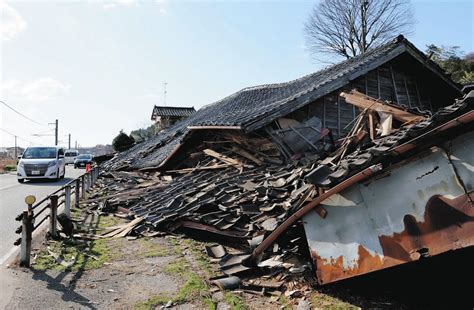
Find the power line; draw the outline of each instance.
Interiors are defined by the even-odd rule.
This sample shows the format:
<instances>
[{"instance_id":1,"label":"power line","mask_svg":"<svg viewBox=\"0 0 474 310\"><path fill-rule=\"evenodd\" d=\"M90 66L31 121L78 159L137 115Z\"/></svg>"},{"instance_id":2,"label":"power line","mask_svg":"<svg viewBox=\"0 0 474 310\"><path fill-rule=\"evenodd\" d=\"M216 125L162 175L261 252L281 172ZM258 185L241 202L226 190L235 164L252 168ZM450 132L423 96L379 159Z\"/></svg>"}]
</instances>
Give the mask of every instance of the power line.
<instances>
[{"instance_id":1,"label":"power line","mask_svg":"<svg viewBox=\"0 0 474 310\"><path fill-rule=\"evenodd\" d=\"M22 137L12 133L2 128L0 128L0 130L14 137L16 137L21 140L22 140L31 144L35 144L35 143L26 139Z\"/></svg>"},{"instance_id":2,"label":"power line","mask_svg":"<svg viewBox=\"0 0 474 310\"><path fill-rule=\"evenodd\" d=\"M18 111L9 105L5 102L1 100L0 99L0 103L4 104L7 107L19 115L30 121L39 125L48 127L48 125L44 124L34 120L33 119Z\"/></svg>"}]
</instances>

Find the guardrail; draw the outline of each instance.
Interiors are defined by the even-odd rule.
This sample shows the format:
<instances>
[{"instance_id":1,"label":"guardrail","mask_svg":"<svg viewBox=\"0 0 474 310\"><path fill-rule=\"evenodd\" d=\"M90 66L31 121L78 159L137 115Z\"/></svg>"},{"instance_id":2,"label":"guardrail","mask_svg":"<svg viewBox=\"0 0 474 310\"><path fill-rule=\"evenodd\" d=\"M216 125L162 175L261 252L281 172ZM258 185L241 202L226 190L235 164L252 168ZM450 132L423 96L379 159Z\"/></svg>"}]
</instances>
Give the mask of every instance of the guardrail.
<instances>
[{"instance_id":1,"label":"guardrail","mask_svg":"<svg viewBox=\"0 0 474 310\"><path fill-rule=\"evenodd\" d=\"M74 207L78 208L80 200L85 198L87 193L97 180L99 175L99 170L96 165L84 174L68 183L51 194L38 202L34 201L34 197L28 195L25 199L28 208L16 217L16 220L22 222L21 226L17 228L16 233L21 234L21 238L17 239L14 243L15 246L20 246L20 266L29 267L30 265L31 244L33 232L49 218L49 229L48 233L51 238L58 238L57 225L57 216L58 208L64 205L64 213L70 220L71 214L72 201L74 200ZM35 219L49 211L36 225Z\"/></svg>"}]
</instances>

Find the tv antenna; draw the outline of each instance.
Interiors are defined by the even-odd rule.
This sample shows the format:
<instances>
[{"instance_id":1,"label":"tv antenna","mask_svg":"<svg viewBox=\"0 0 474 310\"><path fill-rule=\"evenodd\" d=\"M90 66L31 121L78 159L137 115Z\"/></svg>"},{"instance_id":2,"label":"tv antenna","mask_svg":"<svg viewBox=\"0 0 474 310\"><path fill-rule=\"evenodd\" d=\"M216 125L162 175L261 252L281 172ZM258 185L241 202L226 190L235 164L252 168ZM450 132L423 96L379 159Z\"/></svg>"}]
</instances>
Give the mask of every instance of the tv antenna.
<instances>
[{"instance_id":1,"label":"tv antenna","mask_svg":"<svg viewBox=\"0 0 474 310\"><path fill-rule=\"evenodd\" d=\"M163 94L164 100L163 102L165 106L166 106L166 98L167 92L166 88L168 83L166 81L164 84L163 82L164 90Z\"/></svg>"}]
</instances>

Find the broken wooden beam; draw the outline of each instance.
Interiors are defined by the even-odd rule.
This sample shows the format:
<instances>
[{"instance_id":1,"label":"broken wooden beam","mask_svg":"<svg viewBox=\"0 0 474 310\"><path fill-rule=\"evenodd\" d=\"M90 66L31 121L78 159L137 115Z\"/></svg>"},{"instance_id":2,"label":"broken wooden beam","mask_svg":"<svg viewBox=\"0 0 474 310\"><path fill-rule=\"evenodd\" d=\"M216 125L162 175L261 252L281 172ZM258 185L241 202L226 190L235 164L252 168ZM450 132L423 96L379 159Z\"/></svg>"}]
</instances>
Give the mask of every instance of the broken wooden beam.
<instances>
[{"instance_id":1,"label":"broken wooden beam","mask_svg":"<svg viewBox=\"0 0 474 310\"><path fill-rule=\"evenodd\" d=\"M350 93L341 92L340 96L344 98L346 102L353 105L363 109L367 109L392 114L395 119L404 123L407 122L416 122L421 121L426 119L426 117L418 115L413 114L400 108L392 106L368 96L365 95L353 89Z\"/></svg>"},{"instance_id":2,"label":"broken wooden beam","mask_svg":"<svg viewBox=\"0 0 474 310\"><path fill-rule=\"evenodd\" d=\"M227 164L235 166L237 168L250 167L252 166L247 165L240 161L236 159L231 158L215 151L210 149L205 149L203 152L207 155L215 158Z\"/></svg>"},{"instance_id":3,"label":"broken wooden beam","mask_svg":"<svg viewBox=\"0 0 474 310\"><path fill-rule=\"evenodd\" d=\"M179 169L175 170L168 170L167 173L187 173L197 171L206 170L210 170L221 169L226 168L234 165L226 164L215 164L217 165L208 166L196 167Z\"/></svg>"},{"instance_id":4,"label":"broken wooden beam","mask_svg":"<svg viewBox=\"0 0 474 310\"><path fill-rule=\"evenodd\" d=\"M262 161L256 157L245 150L239 147L235 146L233 146L231 150L232 151L253 162L258 165L262 165L263 163L263 161Z\"/></svg>"}]
</instances>

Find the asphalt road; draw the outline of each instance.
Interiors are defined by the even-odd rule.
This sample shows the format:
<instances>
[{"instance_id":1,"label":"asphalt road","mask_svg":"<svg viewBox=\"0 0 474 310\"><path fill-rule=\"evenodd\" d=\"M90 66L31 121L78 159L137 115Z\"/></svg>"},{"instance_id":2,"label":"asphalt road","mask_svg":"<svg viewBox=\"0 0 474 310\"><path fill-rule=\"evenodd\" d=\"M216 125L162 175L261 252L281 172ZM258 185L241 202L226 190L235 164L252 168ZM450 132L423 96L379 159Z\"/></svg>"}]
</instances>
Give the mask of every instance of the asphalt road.
<instances>
[{"instance_id":1,"label":"asphalt road","mask_svg":"<svg viewBox=\"0 0 474 310\"><path fill-rule=\"evenodd\" d=\"M60 181L44 180L27 181L22 184L18 183L15 174L1 174L0 177L0 259L0 265L12 254L16 247L13 246L13 242L21 235L14 234L16 229L21 223L15 220L16 216L26 209L26 205L24 201L25 196L30 195L34 195L38 201L47 196L62 186L84 173L84 169L75 169L71 166L66 167L66 177Z\"/></svg>"}]
</instances>

